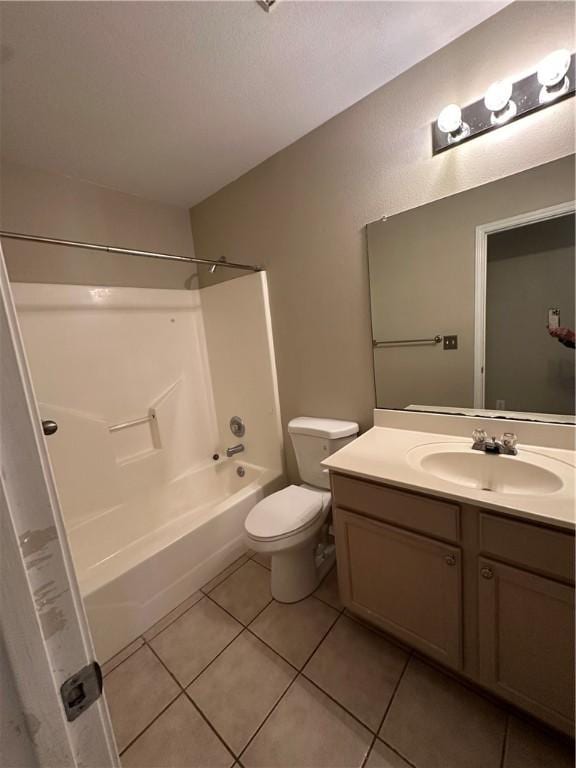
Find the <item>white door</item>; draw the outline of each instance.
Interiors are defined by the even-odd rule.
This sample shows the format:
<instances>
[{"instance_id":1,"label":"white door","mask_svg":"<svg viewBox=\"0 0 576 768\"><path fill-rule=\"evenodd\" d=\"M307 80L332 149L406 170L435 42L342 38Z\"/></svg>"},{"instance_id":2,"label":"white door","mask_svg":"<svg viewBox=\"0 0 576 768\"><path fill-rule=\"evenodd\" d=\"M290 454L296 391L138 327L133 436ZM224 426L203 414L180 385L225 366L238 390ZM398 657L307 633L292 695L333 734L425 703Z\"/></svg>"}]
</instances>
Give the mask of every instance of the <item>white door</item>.
<instances>
[{"instance_id":1,"label":"white door","mask_svg":"<svg viewBox=\"0 0 576 768\"><path fill-rule=\"evenodd\" d=\"M106 768L119 765L109 714L102 695L85 708L90 699L90 687L97 684L96 676L87 672L85 679L71 686L67 714L60 688L66 681L95 662L94 650L63 526L61 512L46 448L44 435L28 369L2 252L0 247L0 492L1 555L0 670L10 685L3 686L3 715L9 708L11 716L3 717L0 762L4 766L37 764L45 768Z\"/></svg>"}]
</instances>

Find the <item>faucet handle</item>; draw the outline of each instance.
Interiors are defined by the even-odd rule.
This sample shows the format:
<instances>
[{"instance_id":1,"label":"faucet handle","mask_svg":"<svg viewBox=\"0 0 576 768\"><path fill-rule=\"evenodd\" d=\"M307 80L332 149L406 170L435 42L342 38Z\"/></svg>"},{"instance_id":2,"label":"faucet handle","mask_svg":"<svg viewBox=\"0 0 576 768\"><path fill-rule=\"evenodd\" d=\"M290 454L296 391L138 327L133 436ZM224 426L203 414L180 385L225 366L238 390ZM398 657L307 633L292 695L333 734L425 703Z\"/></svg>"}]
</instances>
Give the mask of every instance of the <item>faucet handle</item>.
<instances>
[{"instance_id":1,"label":"faucet handle","mask_svg":"<svg viewBox=\"0 0 576 768\"><path fill-rule=\"evenodd\" d=\"M518 441L518 439L515 433L506 432L501 436L500 442L507 448L515 449Z\"/></svg>"},{"instance_id":2,"label":"faucet handle","mask_svg":"<svg viewBox=\"0 0 576 768\"><path fill-rule=\"evenodd\" d=\"M475 444L483 444L487 442L488 436L484 429L474 429L472 434L473 440Z\"/></svg>"}]
</instances>

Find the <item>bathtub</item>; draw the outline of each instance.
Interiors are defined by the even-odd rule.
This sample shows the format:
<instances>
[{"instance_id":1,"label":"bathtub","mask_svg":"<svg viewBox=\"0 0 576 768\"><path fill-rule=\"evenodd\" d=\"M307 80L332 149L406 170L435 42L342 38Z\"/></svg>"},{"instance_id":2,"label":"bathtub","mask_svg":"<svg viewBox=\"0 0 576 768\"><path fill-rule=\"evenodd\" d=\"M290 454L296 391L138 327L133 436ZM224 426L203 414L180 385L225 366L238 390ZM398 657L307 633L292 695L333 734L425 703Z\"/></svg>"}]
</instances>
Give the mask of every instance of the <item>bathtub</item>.
<instances>
[{"instance_id":1,"label":"bathtub","mask_svg":"<svg viewBox=\"0 0 576 768\"><path fill-rule=\"evenodd\" d=\"M164 486L97 514L68 530L68 537L99 661L106 661L246 551L243 528L247 514L258 501L287 484L279 471L231 460L222 460L190 471ZM241 466L245 471L243 478L236 472Z\"/></svg>"}]
</instances>

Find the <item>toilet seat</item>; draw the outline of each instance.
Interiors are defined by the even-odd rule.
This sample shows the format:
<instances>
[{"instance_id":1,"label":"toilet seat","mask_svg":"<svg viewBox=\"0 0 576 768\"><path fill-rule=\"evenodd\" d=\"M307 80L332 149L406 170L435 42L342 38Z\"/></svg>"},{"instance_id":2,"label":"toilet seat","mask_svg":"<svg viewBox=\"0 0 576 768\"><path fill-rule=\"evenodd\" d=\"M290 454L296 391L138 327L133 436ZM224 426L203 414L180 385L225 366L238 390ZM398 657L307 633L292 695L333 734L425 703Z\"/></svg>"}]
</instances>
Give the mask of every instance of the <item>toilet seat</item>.
<instances>
[{"instance_id":1,"label":"toilet seat","mask_svg":"<svg viewBox=\"0 0 576 768\"><path fill-rule=\"evenodd\" d=\"M282 490L272 494L255 505L248 515L245 522L245 530L250 538L262 541L272 541L284 538L301 531L314 524L325 510L330 502L331 497L329 492L304 486L290 485Z\"/></svg>"}]
</instances>

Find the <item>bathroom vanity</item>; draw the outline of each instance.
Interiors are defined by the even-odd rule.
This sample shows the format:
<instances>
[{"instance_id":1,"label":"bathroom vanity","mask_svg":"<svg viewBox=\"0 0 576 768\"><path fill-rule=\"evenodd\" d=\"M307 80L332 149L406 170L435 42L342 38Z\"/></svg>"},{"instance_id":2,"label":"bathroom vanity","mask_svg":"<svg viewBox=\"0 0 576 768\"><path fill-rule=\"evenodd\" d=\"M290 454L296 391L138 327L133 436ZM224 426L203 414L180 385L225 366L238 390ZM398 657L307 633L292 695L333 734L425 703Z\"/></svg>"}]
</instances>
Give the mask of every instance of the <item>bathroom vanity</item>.
<instances>
[{"instance_id":1,"label":"bathroom vanity","mask_svg":"<svg viewBox=\"0 0 576 768\"><path fill-rule=\"evenodd\" d=\"M574 733L574 454L570 450L545 446L520 446L519 456L491 456L471 451L472 441L460 435L376 427L323 463L330 469L341 598L350 611L394 637L562 731ZM482 487L474 487L474 472L480 473ZM436 455L436 464L422 457ZM460 453L463 459L449 459Z\"/></svg>"}]
</instances>

